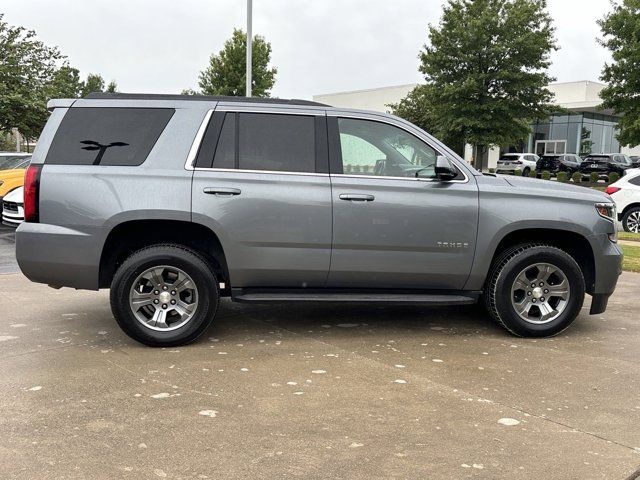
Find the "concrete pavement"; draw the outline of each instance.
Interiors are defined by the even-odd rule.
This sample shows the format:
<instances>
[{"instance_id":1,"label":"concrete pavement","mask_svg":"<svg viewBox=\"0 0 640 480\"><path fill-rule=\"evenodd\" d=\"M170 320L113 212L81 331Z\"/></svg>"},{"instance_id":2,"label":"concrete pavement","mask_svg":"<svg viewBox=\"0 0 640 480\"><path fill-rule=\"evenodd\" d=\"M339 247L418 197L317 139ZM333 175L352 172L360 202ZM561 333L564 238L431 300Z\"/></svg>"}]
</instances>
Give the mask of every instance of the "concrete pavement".
<instances>
[{"instance_id":1,"label":"concrete pavement","mask_svg":"<svg viewBox=\"0 0 640 480\"><path fill-rule=\"evenodd\" d=\"M120 331L110 315L107 292L58 291L28 282L21 274L0 275L0 478L333 478L337 479L420 478L625 479L640 466L640 359L639 274L625 273L605 315L590 317L584 312L572 328L553 339L527 340L510 337L473 308L446 308L334 306L250 306L224 302L214 325L194 345L173 349L151 349L133 342Z\"/></svg>"},{"instance_id":2,"label":"concrete pavement","mask_svg":"<svg viewBox=\"0 0 640 480\"><path fill-rule=\"evenodd\" d=\"M12 228L4 226L0 224L0 274L13 273L17 273L19 270L15 258L15 230Z\"/></svg>"}]
</instances>

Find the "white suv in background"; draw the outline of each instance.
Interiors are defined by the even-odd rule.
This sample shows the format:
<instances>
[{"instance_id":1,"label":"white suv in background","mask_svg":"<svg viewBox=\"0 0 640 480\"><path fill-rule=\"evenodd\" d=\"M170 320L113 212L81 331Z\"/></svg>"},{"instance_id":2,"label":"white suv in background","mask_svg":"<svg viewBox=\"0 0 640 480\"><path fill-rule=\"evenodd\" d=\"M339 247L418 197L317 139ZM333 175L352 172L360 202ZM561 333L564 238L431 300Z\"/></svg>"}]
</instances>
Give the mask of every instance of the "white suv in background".
<instances>
[{"instance_id":1,"label":"white suv in background","mask_svg":"<svg viewBox=\"0 0 640 480\"><path fill-rule=\"evenodd\" d=\"M609 194L616 204L618 215L618 219L620 220L625 231L629 232L640 233L640 169L627 169L624 177L607 187L606 193Z\"/></svg>"},{"instance_id":2,"label":"white suv in background","mask_svg":"<svg viewBox=\"0 0 640 480\"><path fill-rule=\"evenodd\" d=\"M531 171L535 171L539 158L537 155L529 153L509 153L501 155L497 163L496 173L512 173L517 170L521 171L523 176L528 176Z\"/></svg>"}]
</instances>

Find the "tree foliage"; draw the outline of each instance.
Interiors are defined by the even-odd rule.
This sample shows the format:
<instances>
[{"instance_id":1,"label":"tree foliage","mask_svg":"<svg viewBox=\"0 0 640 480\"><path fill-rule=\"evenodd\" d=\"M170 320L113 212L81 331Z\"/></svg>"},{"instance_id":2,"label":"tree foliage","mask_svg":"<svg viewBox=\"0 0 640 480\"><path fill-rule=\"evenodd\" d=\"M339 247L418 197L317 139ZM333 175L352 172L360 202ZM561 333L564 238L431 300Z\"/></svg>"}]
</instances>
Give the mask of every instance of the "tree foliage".
<instances>
[{"instance_id":1,"label":"tree foliage","mask_svg":"<svg viewBox=\"0 0 640 480\"><path fill-rule=\"evenodd\" d=\"M35 38L35 32L27 30L22 27L15 27L8 25L0 13L0 131L7 131L13 128L18 128L24 135L32 137L36 136L44 124L48 115L46 108L47 96L50 91L50 86L57 68L57 63L62 57L57 48L49 47Z\"/></svg>"},{"instance_id":2,"label":"tree foliage","mask_svg":"<svg viewBox=\"0 0 640 480\"><path fill-rule=\"evenodd\" d=\"M624 0L613 5L613 11L599 21L604 38L601 43L611 51L613 62L604 66L601 79L608 84L600 93L603 102L602 107L612 109L617 114L622 116L618 124L619 130L618 138L621 144L635 146L640 144L640 71L638 67L640 63L640 0Z\"/></svg>"},{"instance_id":3,"label":"tree foliage","mask_svg":"<svg viewBox=\"0 0 640 480\"><path fill-rule=\"evenodd\" d=\"M22 27L9 26L0 13L0 132L6 132L13 128L17 128L21 134L28 138L36 138L45 124L49 114L46 107L47 101L52 98L76 98L84 95L90 91L105 91L104 80L98 75L89 75L84 83L80 78L79 70L70 66L64 57L56 47L49 47L37 39L35 33ZM117 87L114 81L106 87L107 91L115 91Z\"/></svg>"},{"instance_id":4,"label":"tree foliage","mask_svg":"<svg viewBox=\"0 0 640 480\"><path fill-rule=\"evenodd\" d=\"M246 96L246 35L241 29L234 29L232 37L226 41L222 50L217 54L211 55L208 67L199 74L199 85L202 93L212 95ZM275 82L275 77L278 69L269 67L271 56L271 45L262 36L255 36L252 45L252 95L256 97L268 97Z\"/></svg>"},{"instance_id":5,"label":"tree foliage","mask_svg":"<svg viewBox=\"0 0 640 480\"><path fill-rule=\"evenodd\" d=\"M476 145L499 145L516 143L529 135L531 122L552 113L552 94L546 87L553 80L548 74L550 52L556 48L551 18L546 11L546 0L447 0L440 23L429 27L429 41L420 53L421 69L427 84L417 88L393 110L401 116L408 114L418 119L436 135L455 148L464 141Z\"/></svg>"}]
</instances>

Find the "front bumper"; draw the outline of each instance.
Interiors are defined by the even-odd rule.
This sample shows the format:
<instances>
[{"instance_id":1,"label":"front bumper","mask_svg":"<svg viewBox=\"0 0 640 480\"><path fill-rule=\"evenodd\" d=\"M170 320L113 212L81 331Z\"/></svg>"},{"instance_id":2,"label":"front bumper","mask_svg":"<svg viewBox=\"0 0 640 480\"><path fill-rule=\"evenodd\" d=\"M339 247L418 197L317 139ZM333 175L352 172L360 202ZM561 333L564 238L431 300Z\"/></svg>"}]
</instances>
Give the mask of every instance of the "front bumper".
<instances>
[{"instance_id":1,"label":"front bumper","mask_svg":"<svg viewBox=\"0 0 640 480\"><path fill-rule=\"evenodd\" d=\"M596 234L588 238L594 251L595 275L594 283L590 292L592 299L590 314L597 314L602 313L606 310L608 299L615 289L619 277L622 272L623 253L617 244L610 241L607 234Z\"/></svg>"}]
</instances>

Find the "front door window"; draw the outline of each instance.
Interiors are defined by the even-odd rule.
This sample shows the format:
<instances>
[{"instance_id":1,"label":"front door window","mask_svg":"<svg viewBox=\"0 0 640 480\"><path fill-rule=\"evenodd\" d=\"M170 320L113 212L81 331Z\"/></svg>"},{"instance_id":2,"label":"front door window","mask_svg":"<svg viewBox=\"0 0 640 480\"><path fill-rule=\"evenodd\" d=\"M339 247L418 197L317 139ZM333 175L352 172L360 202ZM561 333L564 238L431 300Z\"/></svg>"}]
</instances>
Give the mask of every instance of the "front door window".
<instances>
[{"instance_id":1,"label":"front door window","mask_svg":"<svg viewBox=\"0 0 640 480\"><path fill-rule=\"evenodd\" d=\"M372 121L341 118L338 121L342 159L343 174L349 174L388 177L410 177L431 178L435 177L435 164L438 153L431 147L414 136L397 127L383 123Z\"/></svg>"}]
</instances>

